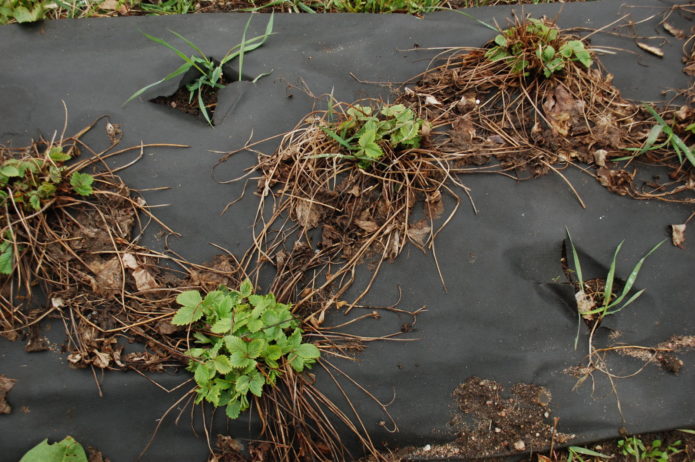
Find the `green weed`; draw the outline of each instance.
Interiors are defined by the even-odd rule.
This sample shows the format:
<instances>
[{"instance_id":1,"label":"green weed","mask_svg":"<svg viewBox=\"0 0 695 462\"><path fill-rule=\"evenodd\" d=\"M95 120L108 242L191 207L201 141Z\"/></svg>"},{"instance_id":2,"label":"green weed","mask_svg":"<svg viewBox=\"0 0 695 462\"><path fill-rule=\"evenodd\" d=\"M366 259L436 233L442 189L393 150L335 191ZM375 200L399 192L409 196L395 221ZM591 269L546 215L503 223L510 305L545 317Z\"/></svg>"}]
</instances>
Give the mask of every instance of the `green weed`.
<instances>
[{"instance_id":1,"label":"green weed","mask_svg":"<svg viewBox=\"0 0 695 462\"><path fill-rule=\"evenodd\" d=\"M636 157L648 151L669 147L675 152L682 166L686 158L690 162L691 166L695 167L695 151L692 146L688 147L685 143L673 130L656 111L652 106L646 104L642 106L653 116L657 123L652 127L645 142L641 148L626 148L626 150L636 152L632 156L620 158L615 160L624 160ZM692 124L685 128L695 134L695 124ZM666 139L660 143L656 143L661 135L666 135Z\"/></svg>"},{"instance_id":2,"label":"green weed","mask_svg":"<svg viewBox=\"0 0 695 462\"><path fill-rule=\"evenodd\" d=\"M140 3L139 6L144 12L155 15L182 14L186 14L195 10L195 2L191 0L168 0L164 1L157 1L157 3Z\"/></svg>"},{"instance_id":3,"label":"green weed","mask_svg":"<svg viewBox=\"0 0 695 462\"><path fill-rule=\"evenodd\" d=\"M617 444L620 454L631 457L637 462L668 462L671 456L684 452L679 447L683 443L679 440L665 447L662 441L658 439L652 441L648 447L639 437L634 436L619 440Z\"/></svg>"},{"instance_id":4,"label":"green weed","mask_svg":"<svg viewBox=\"0 0 695 462\"><path fill-rule=\"evenodd\" d=\"M578 61L588 69L593 63L590 53L585 49L583 42L576 40L563 41L559 30L555 25L536 19L530 19L503 31L494 38L494 45L485 54L486 58L491 61L504 60L508 62L511 73L529 76L533 72L542 72L546 78L562 71L570 61Z\"/></svg>"},{"instance_id":5,"label":"green weed","mask_svg":"<svg viewBox=\"0 0 695 462\"><path fill-rule=\"evenodd\" d=\"M635 265L628 276L619 295L615 294L613 290L615 283L616 260L624 241L621 241L615 249L608 273L605 279L602 293L592 293L584 280L580 260L569 231L566 229L567 235L571 250L574 270L578 280L579 288L575 295L577 303L579 322L580 323L582 318L599 322L605 317L619 312L631 304L643 294L645 289L639 290L626 300L647 257L657 250L666 240L661 241L649 250ZM575 350L578 343L580 325L579 323L575 341Z\"/></svg>"},{"instance_id":6,"label":"green weed","mask_svg":"<svg viewBox=\"0 0 695 462\"><path fill-rule=\"evenodd\" d=\"M203 99L203 91L207 88L219 89L225 87L222 81L223 75L223 66L234 59L238 59L238 80L242 81L244 55L262 46L272 33L274 17L272 13L266 26L265 33L247 40L246 34L253 16L249 18L244 28L241 42L229 49L222 59L218 62L210 58L195 44L181 35L170 30L173 35L180 39L196 53L189 56L163 39L147 34L143 34L149 39L171 50L184 62L180 67L163 78L138 90L125 101L125 105L151 88L185 73L193 68L199 73L195 80L186 86L189 93L189 103L196 97L200 111L207 122L211 125L213 124Z\"/></svg>"},{"instance_id":7,"label":"green weed","mask_svg":"<svg viewBox=\"0 0 695 462\"><path fill-rule=\"evenodd\" d=\"M416 148L420 146L421 134L424 121L418 118L412 110L400 105L386 105L375 115L372 108L368 106L355 105L346 110L346 119L330 127L322 127L322 130L342 147L346 149L351 154L321 154L320 157L328 157L332 156L355 160L361 168L367 169L374 163L380 161L384 154L381 144L388 142L392 148Z\"/></svg>"},{"instance_id":8,"label":"green weed","mask_svg":"<svg viewBox=\"0 0 695 462\"><path fill-rule=\"evenodd\" d=\"M586 462L583 456L588 456L592 458L600 458L609 459L610 456L601 453L590 449L578 446L571 446L567 448L568 452L567 462L572 462L577 461L582 462Z\"/></svg>"},{"instance_id":9,"label":"green weed","mask_svg":"<svg viewBox=\"0 0 695 462\"><path fill-rule=\"evenodd\" d=\"M254 295L251 281L245 280L237 291L221 286L218 290L210 292L203 299L197 290L182 292L176 299L181 306L171 321L175 325L191 325L194 329L193 335L197 343L204 346L189 349L185 354L191 358L187 369L193 373L197 388L196 404L206 400L216 406L225 406L227 417L235 419L250 406L248 393L261 398L264 386L275 384L277 377L282 375L285 363L298 373L311 367L320 356L320 350L312 344L302 342L303 331L291 314L289 305L278 303L273 295Z\"/></svg>"}]
</instances>

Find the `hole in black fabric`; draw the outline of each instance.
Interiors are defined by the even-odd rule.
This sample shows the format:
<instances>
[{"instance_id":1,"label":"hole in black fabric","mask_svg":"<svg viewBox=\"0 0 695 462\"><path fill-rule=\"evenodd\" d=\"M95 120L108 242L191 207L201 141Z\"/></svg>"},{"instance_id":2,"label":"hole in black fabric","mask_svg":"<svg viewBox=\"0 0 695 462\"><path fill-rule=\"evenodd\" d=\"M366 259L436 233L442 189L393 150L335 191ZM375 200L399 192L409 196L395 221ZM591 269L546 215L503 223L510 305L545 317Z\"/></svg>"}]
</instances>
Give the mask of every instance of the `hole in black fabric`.
<instances>
[{"instance_id":1,"label":"hole in black fabric","mask_svg":"<svg viewBox=\"0 0 695 462\"><path fill-rule=\"evenodd\" d=\"M190 91L188 86L195 82L201 74L197 69L193 68L184 74L176 91L169 95L158 96L149 100L154 103L164 105L172 109L177 110L194 117L204 123L208 123L201 109L200 98L210 120L214 125L214 114L218 101L218 93L221 88L217 88L207 85L203 85L201 94L199 99L198 90ZM219 83L224 86L233 85L239 81L238 72L230 66L223 66L223 71ZM242 74L241 81L252 81L247 76ZM211 58L216 65L220 62Z\"/></svg>"}]
</instances>

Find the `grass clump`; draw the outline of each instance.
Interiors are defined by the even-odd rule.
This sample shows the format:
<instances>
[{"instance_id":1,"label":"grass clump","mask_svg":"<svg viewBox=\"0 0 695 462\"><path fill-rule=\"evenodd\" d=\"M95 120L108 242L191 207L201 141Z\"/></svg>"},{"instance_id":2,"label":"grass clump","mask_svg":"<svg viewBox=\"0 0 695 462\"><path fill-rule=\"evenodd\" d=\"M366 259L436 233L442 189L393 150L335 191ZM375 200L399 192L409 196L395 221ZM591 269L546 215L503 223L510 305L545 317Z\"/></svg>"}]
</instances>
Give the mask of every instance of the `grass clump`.
<instances>
[{"instance_id":1,"label":"grass clump","mask_svg":"<svg viewBox=\"0 0 695 462\"><path fill-rule=\"evenodd\" d=\"M683 452L681 448L682 442L679 440L665 446L661 439L654 439L651 444L646 445L638 436L632 436L618 441L617 446L620 454L636 462L668 462L674 456Z\"/></svg>"},{"instance_id":2,"label":"grass clump","mask_svg":"<svg viewBox=\"0 0 695 462\"><path fill-rule=\"evenodd\" d=\"M149 89L186 73L191 70L195 70L197 75L192 82L187 84L186 88L189 94L189 104L196 97L199 110L208 124L212 125L212 120L204 99L204 93L211 90L215 91L225 86L223 71L223 67L234 59L238 59L238 80L242 81L244 55L262 46L272 34L273 26L273 16L272 14L266 26L264 34L246 40L246 35L253 16L249 18L244 28L241 42L229 49L222 59L218 61L212 59L205 54L196 44L174 31L169 31L181 40L196 53L189 56L165 40L148 34L143 34L149 39L173 51L183 62L177 69L161 79L138 90L127 99L124 104L126 104L139 96Z\"/></svg>"},{"instance_id":3,"label":"grass clump","mask_svg":"<svg viewBox=\"0 0 695 462\"><path fill-rule=\"evenodd\" d=\"M640 148L627 148L627 150L636 153L632 157L636 157L651 151L657 151L662 149L671 150L675 153L681 166L687 160L691 167L695 167L695 152L692 146L688 146L684 140L676 134L674 130L652 106L646 104L642 107L653 117L656 122L649 132L647 138L644 143ZM686 126L684 130L690 134L695 134L695 123ZM663 134L665 137L664 141L660 143L656 142Z\"/></svg>"},{"instance_id":4,"label":"grass clump","mask_svg":"<svg viewBox=\"0 0 695 462\"><path fill-rule=\"evenodd\" d=\"M240 285L239 290L230 290L223 286L202 298L197 290L183 292L176 299L181 306L172 320L172 324L181 326L188 325L195 329L194 338L202 346L189 349L185 354L191 358L187 369L193 373L197 388L196 404L206 400L216 406L225 406L227 416L233 420L249 407L249 393L260 398L266 385L274 386L287 365L298 373L312 366L320 355L319 349L311 343L302 343L303 331L290 312L290 305L278 303L273 294L263 295L253 294L253 285L248 279Z\"/></svg>"}]
</instances>

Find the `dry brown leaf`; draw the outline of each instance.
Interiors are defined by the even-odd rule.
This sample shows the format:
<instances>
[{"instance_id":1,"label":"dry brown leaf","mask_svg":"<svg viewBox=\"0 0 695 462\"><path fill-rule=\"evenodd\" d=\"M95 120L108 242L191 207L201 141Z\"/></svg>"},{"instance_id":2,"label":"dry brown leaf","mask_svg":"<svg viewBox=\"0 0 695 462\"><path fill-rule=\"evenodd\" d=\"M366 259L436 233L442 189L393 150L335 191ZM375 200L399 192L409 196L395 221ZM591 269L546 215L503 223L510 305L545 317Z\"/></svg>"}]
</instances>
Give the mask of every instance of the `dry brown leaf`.
<instances>
[{"instance_id":1,"label":"dry brown leaf","mask_svg":"<svg viewBox=\"0 0 695 462\"><path fill-rule=\"evenodd\" d=\"M107 368L110 364L111 358L109 354L101 352L95 349L93 352L95 356L92 361L92 364L97 367L103 369Z\"/></svg>"},{"instance_id":2,"label":"dry brown leaf","mask_svg":"<svg viewBox=\"0 0 695 462\"><path fill-rule=\"evenodd\" d=\"M571 94L561 85L557 85L552 93L548 95L543 104L544 111L553 131L563 136L567 136L575 120L581 119L585 103L583 101L573 98Z\"/></svg>"},{"instance_id":3,"label":"dry brown leaf","mask_svg":"<svg viewBox=\"0 0 695 462\"><path fill-rule=\"evenodd\" d=\"M139 267L132 272L138 291L143 291L152 289L160 287L156 280L145 268Z\"/></svg>"},{"instance_id":4,"label":"dry brown leaf","mask_svg":"<svg viewBox=\"0 0 695 462\"><path fill-rule=\"evenodd\" d=\"M431 226L429 220L425 219L422 219L417 222L409 227L407 233L408 237L415 243L419 246L424 248L428 239L431 234Z\"/></svg>"},{"instance_id":5,"label":"dry brown leaf","mask_svg":"<svg viewBox=\"0 0 695 462\"><path fill-rule=\"evenodd\" d=\"M370 233L376 232L379 228L378 224L373 221L369 220L364 220L356 219L355 224L363 230Z\"/></svg>"},{"instance_id":6,"label":"dry brown leaf","mask_svg":"<svg viewBox=\"0 0 695 462\"><path fill-rule=\"evenodd\" d=\"M606 161L607 151L603 149L600 149L594 152L594 161L597 165L601 167L605 167L606 163Z\"/></svg>"},{"instance_id":7,"label":"dry brown leaf","mask_svg":"<svg viewBox=\"0 0 695 462\"><path fill-rule=\"evenodd\" d=\"M660 48L653 46L647 44L642 42L636 42L637 46L642 49L658 57L663 58L664 54L664 53Z\"/></svg>"},{"instance_id":8,"label":"dry brown leaf","mask_svg":"<svg viewBox=\"0 0 695 462\"><path fill-rule=\"evenodd\" d=\"M675 37L682 40L686 38L686 35L684 31L673 26L667 22L664 22L662 25L665 30Z\"/></svg>"},{"instance_id":9,"label":"dry brown leaf","mask_svg":"<svg viewBox=\"0 0 695 462\"><path fill-rule=\"evenodd\" d=\"M451 140L456 146L465 147L471 143L476 135L476 131L471 116L460 116L452 123Z\"/></svg>"},{"instance_id":10,"label":"dry brown leaf","mask_svg":"<svg viewBox=\"0 0 695 462\"><path fill-rule=\"evenodd\" d=\"M89 269L93 272L96 277L94 281L93 288L96 293L101 295L120 288L122 283L122 269L120 261L116 256L108 260L97 259L89 263L88 262Z\"/></svg>"},{"instance_id":11,"label":"dry brown leaf","mask_svg":"<svg viewBox=\"0 0 695 462\"><path fill-rule=\"evenodd\" d=\"M10 414L12 411L12 409L8 402L6 401L7 395L14 386L16 381L0 374L0 414Z\"/></svg>"},{"instance_id":12,"label":"dry brown leaf","mask_svg":"<svg viewBox=\"0 0 695 462\"><path fill-rule=\"evenodd\" d=\"M125 253L123 256L122 260L125 267L129 269L135 270L136 269L140 266L137 261L133 255L129 253Z\"/></svg>"},{"instance_id":13,"label":"dry brown leaf","mask_svg":"<svg viewBox=\"0 0 695 462\"><path fill-rule=\"evenodd\" d=\"M427 95L425 99L425 105L430 105L437 106L442 104L438 99L431 95Z\"/></svg>"},{"instance_id":14,"label":"dry brown leaf","mask_svg":"<svg viewBox=\"0 0 695 462\"><path fill-rule=\"evenodd\" d=\"M307 200L299 200L295 208L295 212L298 223L303 227L308 229L315 228L318 224L320 219L320 215L317 209L318 206Z\"/></svg>"},{"instance_id":15,"label":"dry brown leaf","mask_svg":"<svg viewBox=\"0 0 695 462\"><path fill-rule=\"evenodd\" d=\"M673 245L680 248L684 248L685 236L686 224L671 224L672 234L672 241Z\"/></svg>"}]
</instances>

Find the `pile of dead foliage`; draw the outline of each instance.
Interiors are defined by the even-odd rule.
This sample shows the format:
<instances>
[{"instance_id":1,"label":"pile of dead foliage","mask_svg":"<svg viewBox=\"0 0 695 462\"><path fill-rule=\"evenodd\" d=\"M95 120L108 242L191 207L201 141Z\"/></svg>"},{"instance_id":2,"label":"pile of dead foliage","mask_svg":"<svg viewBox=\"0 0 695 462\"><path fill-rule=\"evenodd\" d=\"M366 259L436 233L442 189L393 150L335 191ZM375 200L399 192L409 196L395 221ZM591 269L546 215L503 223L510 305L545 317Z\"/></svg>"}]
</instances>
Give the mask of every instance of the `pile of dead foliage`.
<instances>
[{"instance_id":1,"label":"pile of dead foliage","mask_svg":"<svg viewBox=\"0 0 695 462\"><path fill-rule=\"evenodd\" d=\"M613 77L598 62L595 51L579 38L563 32L549 20L517 19L511 27L502 31L482 48L455 49L439 64L413 79L415 83L405 88L399 100L446 133L437 140L437 149L458 155L458 171L497 172L524 179L553 172L565 178L561 170L579 162L593 167L591 174L608 189L619 194L641 199L657 198L662 200L695 203L695 159L688 147L695 142L692 131L695 115L691 107L667 108L655 114L651 107L626 101L612 83Z\"/></svg>"},{"instance_id":2,"label":"pile of dead foliage","mask_svg":"<svg viewBox=\"0 0 695 462\"><path fill-rule=\"evenodd\" d=\"M98 120L73 137L38 141L24 148L4 148L0 151L2 192L1 229L0 323L2 335L11 340L27 335L27 350L34 351L50 348L48 343L38 335L38 324L47 317L63 319L69 341L63 348L68 354L68 362L77 367L92 366L101 369L161 370L167 363L179 363L183 357L177 346L176 328L167 323L172 314L176 294L187 287L208 287L222 283L235 284L238 267L234 262L208 269L142 247L136 243L149 222L157 222L167 232L172 232L151 214L144 200L134 194L116 174L121 168L110 169L106 161L131 151L139 154L130 164L137 162L147 145L117 150L119 128L106 121L106 131L112 142L102 152L95 152L82 141L83 136L97 126ZM118 337L146 344L145 350L124 353L124 343ZM163 259L177 265L179 269L165 269L160 263Z\"/></svg>"}]
</instances>

